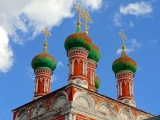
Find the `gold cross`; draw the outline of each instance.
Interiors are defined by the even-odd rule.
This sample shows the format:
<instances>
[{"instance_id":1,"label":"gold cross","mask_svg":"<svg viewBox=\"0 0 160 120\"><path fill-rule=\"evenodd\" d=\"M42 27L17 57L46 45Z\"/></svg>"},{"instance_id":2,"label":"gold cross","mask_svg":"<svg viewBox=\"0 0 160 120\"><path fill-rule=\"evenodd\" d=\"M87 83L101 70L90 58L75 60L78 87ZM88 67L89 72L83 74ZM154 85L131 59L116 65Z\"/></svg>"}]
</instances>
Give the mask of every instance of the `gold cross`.
<instances>
[{"instance_id":1,"label":"gold cross","mask_svg":"<svg viewBox=\"0 0 160 120\"><path fill-rule=\"evenodd\" d=\"M124 46L124 41L126 38L125 34L124 36L124 31L122 29L120 33L119 31L119 34L122 38L122 46Z\"/></svg>"},{"instance_id":2,"label":"gold cross","mask_svg":"<svg viewBox=\"0 0 160 120\"><path fill-rule=\"evenodd\" d=\"M45 43L47 43L47 36L51 36L51 34L48 30L48 27L45 27L45 30L41 30L41 32L45 35L44 40Z\"/></svg>"},{"instance_id":3,"label":"gold cross","mask_svg":"<svg viewBox=\"0 0 160 120\"><path fill-rule=\"evenodd\" d=\"M82 16L84 19L85 23L84 24L85 32L88 33L89 25L88 27L88 22L93 23L92 19L91 19L89 14L87 10L86 10L84 11L83 12L83 16Z\"/></svg>"},{"instance_id":4,"label":"gold cross","mask_svg":"<svg viewBox=\"0 0 160 120\"><path fill-rule=\"evenodd\" d=\"M81 19L83 12L82 14L81 5L79 4L74 8L77 10L78 14L78 22L80 22L80 17Z\"/></svg>"}]
</instances>

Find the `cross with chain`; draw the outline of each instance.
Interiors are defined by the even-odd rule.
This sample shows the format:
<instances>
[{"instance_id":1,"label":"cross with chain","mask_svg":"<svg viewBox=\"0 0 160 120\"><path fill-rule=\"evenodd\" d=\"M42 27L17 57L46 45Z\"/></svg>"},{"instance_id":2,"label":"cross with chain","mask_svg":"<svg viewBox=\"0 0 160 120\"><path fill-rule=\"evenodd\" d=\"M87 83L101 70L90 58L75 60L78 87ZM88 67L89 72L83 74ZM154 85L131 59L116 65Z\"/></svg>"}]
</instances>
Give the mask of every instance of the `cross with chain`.
<instances>
[{"instance_id":1,"label":"cross with chain","mask_svg":"<svg viewBox=\"0 0 160 120\"><path fill-rule=\"evenodd\" d=\"M75 7L75 11L76 9L78 13L78 22L80 22L80 18L81 18L83 13L81 9L81 5L79 4Z\"/></svg>"},{"instance_id":2,"label":"cross with chain","mask_svg":"<svg viewBox=\"0 0 160 120\"><path fill-rule=\"evenodd\" d=\"M83 12L83 16L82 16L84 19L85 23L84 24L85 32L88 32L88 27L89 29L88 22L93 23L92 19L91 19L89 14L87 10L86 10L84 11Z\"/></svg>"},{"instance_id":3,"label":"cross with chain","mask_svg":"<svg viewBox=\"0 0 160 120\"><path fill-rule=\"evenodd\" d=\"M119 34L122 38L122 46L124 46L124 41L126 38L125 34L124 36L124 31L122 29L120 33L119 31Z\"/></svg>"},{"instance_id":4,"label":"cross with chain","mask_svg":"<svg viewBox=\"0 0 160 120\"><path fill-rule=\"evenodd\" d=\"M47 43L47 36L51 36L51 34L48 30L48 27L45 27L45 30L41 30L41 32L45 35L44 40L45 43Z\"/></svg>"}]
</instances>

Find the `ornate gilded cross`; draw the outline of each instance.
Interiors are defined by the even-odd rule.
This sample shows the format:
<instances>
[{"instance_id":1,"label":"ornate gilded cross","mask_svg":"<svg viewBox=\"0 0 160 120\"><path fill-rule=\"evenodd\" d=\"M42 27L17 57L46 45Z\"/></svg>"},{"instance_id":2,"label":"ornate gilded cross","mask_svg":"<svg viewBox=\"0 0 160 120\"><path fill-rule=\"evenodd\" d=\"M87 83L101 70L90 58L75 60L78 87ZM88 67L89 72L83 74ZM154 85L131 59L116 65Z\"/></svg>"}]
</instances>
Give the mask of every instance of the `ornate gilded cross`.
<instances>
[{"instance_id":1,"label":"ornate gilded cross","mask_svg":"<svg viewBox=\"0 0 160 120\"><path fill-rule=\"evenodd\" d=\"M47 43L47 36L51 36L51 34L48 30L48 27L45 27L45 30L41 30L41 32L45 35L44 40L45 43Z\"/></svg>"},{"instance_id":2,"label":"ornate gilded cross","mask_svg":"<svg viewBox=\"0 0 160 120\"><path fill-rule=\"evenodd\" d=\"M125 34L124 36L124 31L122 29L120 33L119 31L119 34L122 38L122 46L124 46L124 41L126 38Z\"/></svg>"},{"instance_id":3,"label":"ornate gilded cross","mask_svg":"<svg viewBox=\"0 0 160 120\"><path fill-rule=\"evenodd\" d=\"M87 10L86 10L84 11L83 12L83 16L82 17L84 18L85 24L84 22L85 33L88 34L88 28L89 30L88 22L93 23L92 19L91 19L89 14Z\"/></svg>"},{"instance_id":4,"label":"ornate gilded cross","mask_svg":"<svg viewBox=\"0 0 160 120\"><path fill-rule=\"evenodd\" d=\"M77 10L78 14L78 21L80 24L80 18L81 18L83 13L81 9L81 5L79 4L74 8Z\"/></svg>"}]
</instances>

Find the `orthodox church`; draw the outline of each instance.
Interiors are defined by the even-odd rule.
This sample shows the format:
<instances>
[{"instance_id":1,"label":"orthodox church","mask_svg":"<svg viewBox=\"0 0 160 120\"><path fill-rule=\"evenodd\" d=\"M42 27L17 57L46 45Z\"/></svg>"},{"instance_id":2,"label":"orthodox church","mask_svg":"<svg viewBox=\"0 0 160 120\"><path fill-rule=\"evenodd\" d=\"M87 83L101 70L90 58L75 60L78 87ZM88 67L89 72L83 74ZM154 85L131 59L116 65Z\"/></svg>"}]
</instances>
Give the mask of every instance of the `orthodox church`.
<instances>
[{"instance_id":1,"label":"orthodox church","mask_svg":"<svg viewBox=\"0 0 160 120\"><path fill-rule=\"evenodd\" d=\"M100 85L100 80L96 74L96 69L101 56L100 50L96 45L92 43L92 39L88 35L88 22L92 22L88 13L86 10L81 10L80 4L75 8L78 12L78 17L77 28L76 32L72 34L67 37L64 43L64 47L67 53L69 71L68 78L66 78L67 85L57 90L52 92L50 91L51 81L51 77L53 74L56 67L56 61L53 56L50 55L47 50L47 38L50 34L47 27L41 32L45 34L44 50L41 53L37 55L32 59L31 64L35 74L34 89L34 95L32 101L13 110L13 120L140 120L149 119L155 116L137 108L136 107L136 103L134 100L134 92L133 94L134 81L133 79L137 69L137 65L135 61L126 54L124 42L126 38L123 31L119 33L122 38L122 52L121 56L114 61L112 65L112 69L115 74L117 81L117 100L108 97L97 92ZM81 30L81 18L85 19L85 30L83 33Z\"/></svg>"}]
</instances>

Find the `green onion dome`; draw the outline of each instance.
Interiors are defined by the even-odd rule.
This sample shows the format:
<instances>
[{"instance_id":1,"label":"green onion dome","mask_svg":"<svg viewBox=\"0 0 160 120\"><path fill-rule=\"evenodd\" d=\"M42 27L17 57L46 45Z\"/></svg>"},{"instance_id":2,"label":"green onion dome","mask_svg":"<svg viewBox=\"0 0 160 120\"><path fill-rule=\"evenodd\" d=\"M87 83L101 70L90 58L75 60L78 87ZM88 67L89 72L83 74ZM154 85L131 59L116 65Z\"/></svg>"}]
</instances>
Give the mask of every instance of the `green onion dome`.
<instances>
[{"instance_id":1,"label":"green onion dome","mask_svg":"<svg viewBox=\"0 0 160 120\"><path fill-rule=\"evenodd\" d=\"M92 46L92 41L90 37L85 34L81 32L80 27L80 23L78 23L78 27L76 32L73 34L72 34L66 38L64 45L64 46L66 50L67 51L72 48L81 47L85 48L86 50L90 51Z\"/></svg>"},{"instance_id":2,"label":"green onion dome","mask_svg":"<svg viewBox=\"0 0 160 120\"><path fill-rule=\"evenodd\" d=\"M95 83L95 87L98 89L100 86L100 80L96 75Z\"/></svg>"},{"instance_id":3,"label":"green onion dome","mask_svg":"<svg viewBox=\"0 0 160 120\"><path fill-rule=\"evenodd\" d=\"M100 60L101 54L99 48L94 44L92 44L92 47L90 52L88 58L92 59L96 62L98 62Z\"/></svg>"},{"instance_id":4,"label":"green onion dome","mask_svg":"<svg viewBox=\"0 0 160 120\"><path fill-rule=\"evenodd\" d=\"M34 70L38 68L43 68L41 67L49 68L53 71L56 67L57 63L55 59L50 55L48 54L47 49L47 43L45 43L44 46L44 50L42 51L43 52L37 55L33 58L31 63L32 67Z\"/></svg>"},{"instance_id":5,"label":"green onion dome","mask_svg":"<svg viewBox=\"0 0 160 120\"><path fill-rule=\"evenodd\" d=\"M136 63L132 58L128 57L125 51L125 46L122 46L122 54L119 58L114 61L112 65L112 69L114 72L115 73L119 72L120 71L128 70L133 72L134 74L136 72L137 68L137 64Z\"/></svg>"}]
</instances>

